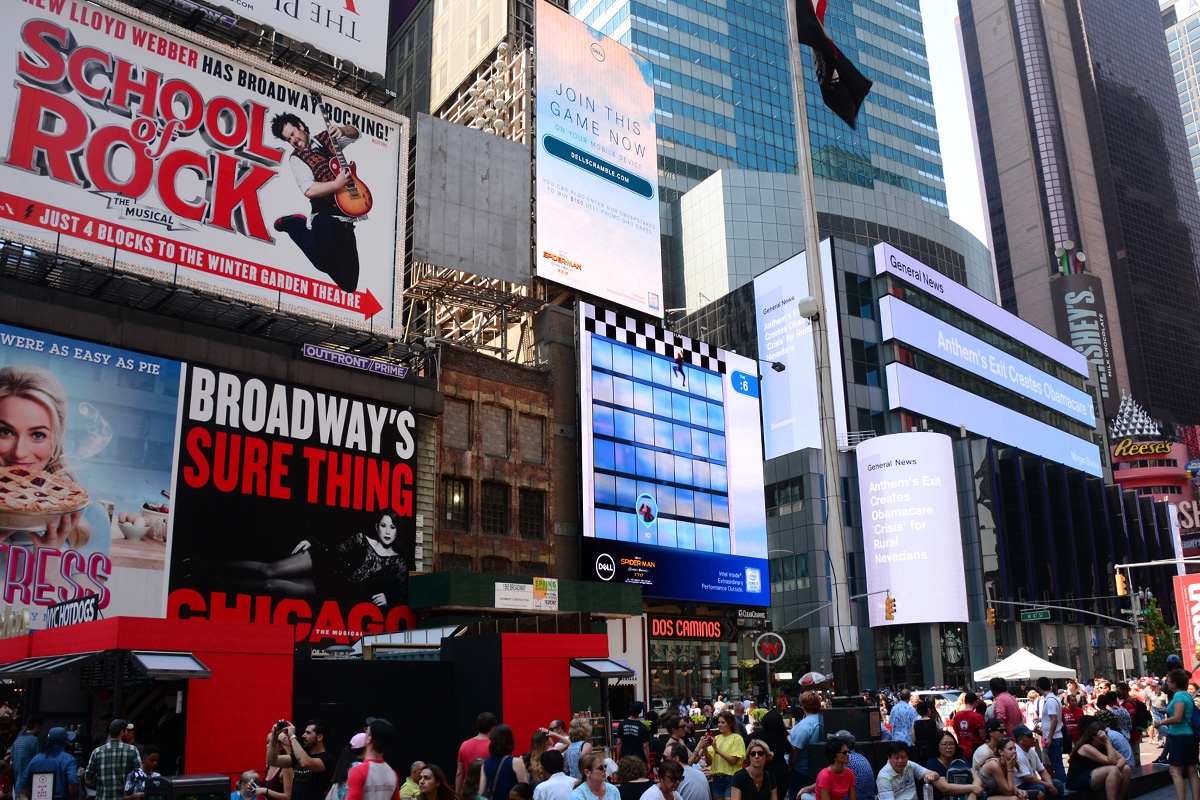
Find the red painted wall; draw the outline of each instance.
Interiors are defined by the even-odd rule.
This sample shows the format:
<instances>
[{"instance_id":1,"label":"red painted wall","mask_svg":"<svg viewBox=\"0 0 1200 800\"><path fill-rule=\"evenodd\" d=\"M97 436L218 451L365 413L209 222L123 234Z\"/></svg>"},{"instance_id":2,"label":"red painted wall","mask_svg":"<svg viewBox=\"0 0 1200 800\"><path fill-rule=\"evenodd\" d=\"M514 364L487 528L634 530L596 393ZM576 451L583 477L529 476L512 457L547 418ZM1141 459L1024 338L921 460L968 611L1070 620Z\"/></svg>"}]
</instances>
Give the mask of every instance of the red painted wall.
<instances>
[{"instance_id":1,"label":"red painted wall","mask_svg":"<svg viewBox=\"0 0 1200 800\"><path fill-rule=\"evenodd\" d=\"M32 657L118 649L133 650L184 651L193 653L212 672L211 678L189 680L186 704L186 767L188 774L223 773L235 776L248 769L263 770L266 735L276 720L289 715L292 702L294 633L292 626L189 620L172 620L120 617L61 628L42 630L0 644L0 664L26 657L24 652L12 659L8 654L21 648L16 642L26 642Z\"/></svg>"},{"instance_id":2,"label":"red painted wall","mask_svg":"<svg viewBox=\"0 0 1200 800\"><path fill-rule=\"evenodd\" d=\"M608 658L608 640L605 634L503 634L501 648L503 721L513 728L517 753L528 752L532 735L537 728L546 726L554 717L569 720L571 716L569 663L572 658Z\"/></svg>"}]
</instances>

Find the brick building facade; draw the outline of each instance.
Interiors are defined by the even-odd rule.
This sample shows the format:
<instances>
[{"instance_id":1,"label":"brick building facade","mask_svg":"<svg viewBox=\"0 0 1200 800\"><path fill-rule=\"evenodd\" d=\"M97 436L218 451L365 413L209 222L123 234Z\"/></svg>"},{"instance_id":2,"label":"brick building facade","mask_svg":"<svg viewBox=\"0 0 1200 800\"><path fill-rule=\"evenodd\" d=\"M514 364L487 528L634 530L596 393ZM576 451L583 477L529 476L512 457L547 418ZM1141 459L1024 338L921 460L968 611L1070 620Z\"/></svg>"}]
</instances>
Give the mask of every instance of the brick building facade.
<instances>
[{"instance_id":1,"label":"brick building facade","mask_svg":"<svg viewBox=\"0 0 1200 800\"><path fill-rule=\"evenodd\" d=\"M500 575L555 576L551 533L555 512L553 485L552 398L554 378L549 368L522 366L450 346L442 347L440 382L445 395L444 412L439 424L435 570L441 572L481 572Z\"/></svg>"}]
</instances>

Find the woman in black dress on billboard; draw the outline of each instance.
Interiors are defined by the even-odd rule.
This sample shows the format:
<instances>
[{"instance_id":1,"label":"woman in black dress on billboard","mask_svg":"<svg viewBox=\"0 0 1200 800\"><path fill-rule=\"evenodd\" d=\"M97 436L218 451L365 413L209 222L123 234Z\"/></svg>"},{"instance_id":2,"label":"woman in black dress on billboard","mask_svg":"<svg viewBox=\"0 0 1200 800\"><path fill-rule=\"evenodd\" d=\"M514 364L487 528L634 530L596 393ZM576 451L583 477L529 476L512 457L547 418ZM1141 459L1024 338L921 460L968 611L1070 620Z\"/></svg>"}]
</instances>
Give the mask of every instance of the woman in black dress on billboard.
<instances>
[{"instance_id":1,"label":"woman in black dress on billboard","mask_svg":"<svg viewBox=\"0 0 1200 800\"><path fill-rule=\"evenodd\" d=\"M392 509L382 510L370 534L357 533L331 548L318 541L303 540L296 545L290 555L275 561L238 560L221 564L188 558L181 562L182 578L202 573L206 580L223 584L232 590L312 600L323 598L367 599L381 608L407 605L408 575L412 565L404 554L413 552L416 542L400 543L400 515Z\"/></svg>"}]
</instances>

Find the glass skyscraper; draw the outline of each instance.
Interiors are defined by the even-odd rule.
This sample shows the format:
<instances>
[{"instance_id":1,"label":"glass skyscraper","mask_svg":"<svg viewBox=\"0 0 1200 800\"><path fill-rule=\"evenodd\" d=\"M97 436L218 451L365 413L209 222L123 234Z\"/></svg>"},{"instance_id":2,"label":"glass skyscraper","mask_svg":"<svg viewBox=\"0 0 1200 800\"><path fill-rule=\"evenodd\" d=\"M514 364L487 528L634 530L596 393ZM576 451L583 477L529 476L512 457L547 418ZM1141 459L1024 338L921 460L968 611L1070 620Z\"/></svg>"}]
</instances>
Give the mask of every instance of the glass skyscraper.
<instances>
[{"instance_id":1,"label":"glass skyscraper","mask_svg":"<svg viewBox=\"0 0 1200 800\"><path fill-rule=\"evenodd\" d=\"M570 13L649 59L654 64L662 210L663 252L669 306L694 305L695 295L685 297L678 204L682 195L721 169L787 174L797 172L793 92L789 64L787 6L780 0L756 3L677 0L644 3L637 0L576 0L569 5ZM860 112L858 130L852 130L824 107L806 49L804 74L814 167L818 179L882 192L927 205L946 217L946 195L918 0L898 0L887 5L869 0L830 0L826 17L828 35L876 83ZM818 191L822 195L842 193L827 187Z\"/></svg>"},{"instance_id":2,"label":"glass skyscraper","mask_svg":"<svg viewBox=\"0 0 1200 800\"><path fill-rule=\"evenodd\" d=\"M1200 204L1186 138L1196 127L1194 118L1184 124L1169 61L1158 0L959 0L958 6L1003 306L1048 332L1070 335L1067 302L1051 301L1060 271L1056 249L1086 252L1086 261L1069 278L1093 281L1104 292L1114 378L1105 409L1114 414L1117 386L1125 389L1158 421L1184 425L1200 420L1200 335L1195 324L1200 311ZM1092 342L1074 344L1084 354Z\"/></svg>"},{"instance_id":3,"label":"glass skyscraper","mask_svg":"<svg viewBox=\"0 0 1200 800\"><path fill-rule=\"evenodd\" d=\"M1200 188L1200 36L1200 3L1195 0L1162 0L1160 4L1165 32L1188 143L1190 162L1199 192Z\"/></svg>"}]
</instances>

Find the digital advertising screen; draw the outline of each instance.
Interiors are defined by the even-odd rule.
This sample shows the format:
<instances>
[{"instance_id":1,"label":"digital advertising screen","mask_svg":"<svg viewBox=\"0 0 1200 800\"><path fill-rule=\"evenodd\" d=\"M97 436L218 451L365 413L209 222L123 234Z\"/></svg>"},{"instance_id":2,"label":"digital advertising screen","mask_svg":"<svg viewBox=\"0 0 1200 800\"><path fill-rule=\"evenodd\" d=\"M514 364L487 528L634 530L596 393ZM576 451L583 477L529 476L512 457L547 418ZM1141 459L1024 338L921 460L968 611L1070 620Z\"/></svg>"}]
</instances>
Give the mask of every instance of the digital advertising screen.
<instances>
[{"instance_id":1,"label":"digital advertising screen","mask_svg":"<svg viewBox=\"0 0 1200 800\"><path fill-rule=\"evenodd\" d=\"M754 278L758 352L762 361L783 363L784 371L770 370L770 364L762 364L761 395L766 458L771 459L807 448L821 449L819 402L812 322L799 314L797 301L809 295L807 254L802 252ZM843 437L847 432L846 411L839 330L837 324L828 326L826 333L830 355L836 432ZM827 239L820 244L825 308L836 309L836 283L831 242Z\"/></svg>"},{"instance_id":2,"label":"digital advertising screen","mask_svg":"<svg viewBox=\"0 0 1200 800\"><path fill-rule=\"evenodd\" d=\"M880 322L884 341L893 339L906 343L994 384L1016 393L1091 427L1096 425L1095 409L1090 395L1043 371L899 299L889 296L880 299Z\"/></svg>"},{"instance_id":3,"label":"digital advertising screen","mask_svg":"<svg viewBox=\"0 0 1200 800\"><path fill-rule=\"evenodd\" d=\"M881 436L861 442L856 448L870 626L968 621L963 554L952 444L948 435L926 432L914 432ZM885 599L890 595L896 601L894 620L885 619Z\"/></svg>"},{"instance_id":4,"label":"digital advertising screen","mask_svg":"<svg viewBox=\"0 0 1200 800\"><path fill-rule=\"evenodd\" d=\"M889 409L901 409L955 426L963 425L972 433L1010 445L1099 477L1103 472L1099 447L1095 444L961 388L925 374L903 364L893 363L885 366L888 392Z\"/></svg>"},{"instance_id":5,"label":"digital advertising screen","mask_svg":"<svg viewBox=\"0 0 1200 800\"><path fill-rule=\"evenodd\" d=\"M0 32L0 113L11 123L0 129L0 233L138 274L340 324L387 330L396 328L409 124L404 118L331 90L314 96L299 77L214 44L209 48L144 21L140 12L119 13L87 3L14 4Z\"/></svg>"},{"instance_id":6,"label":"digital advertising screen","mask_svg":"<svg viewBox=\"0 0 1200 800\"><path fill-rule=\"evenodd\" d=\"M1051 335L963 285L956 282L886 242L880 242L873 249L876 275L889 274L934 297L965 314L1019 341L1024 342L1034 349L1084 377L1088 376L1088 362L1084 356Z\"/></svg>"},{"instance_id":7,"label":"digital advertising screen","mask_svg":"<svg viewBox=\"0 0 1200 800\"><path fill-rule=\"evenodd\" d=\"M615 312L579 303L583 493L583 573L586 579L640 585L646 597L757 606L770 605L757 362Z\"/></svg>"},{"instance_id":8,"label":"digital advertising screen","mask_svg":"<svg viewBox=\"0 0 1200 800\"><path fill-rule=\"evenodd\" d=\"M537 115L536 128L537 276L657 317L664 315L654 94L651 62L543 0L537 3Z\"/></svg>"}]
</instances>

